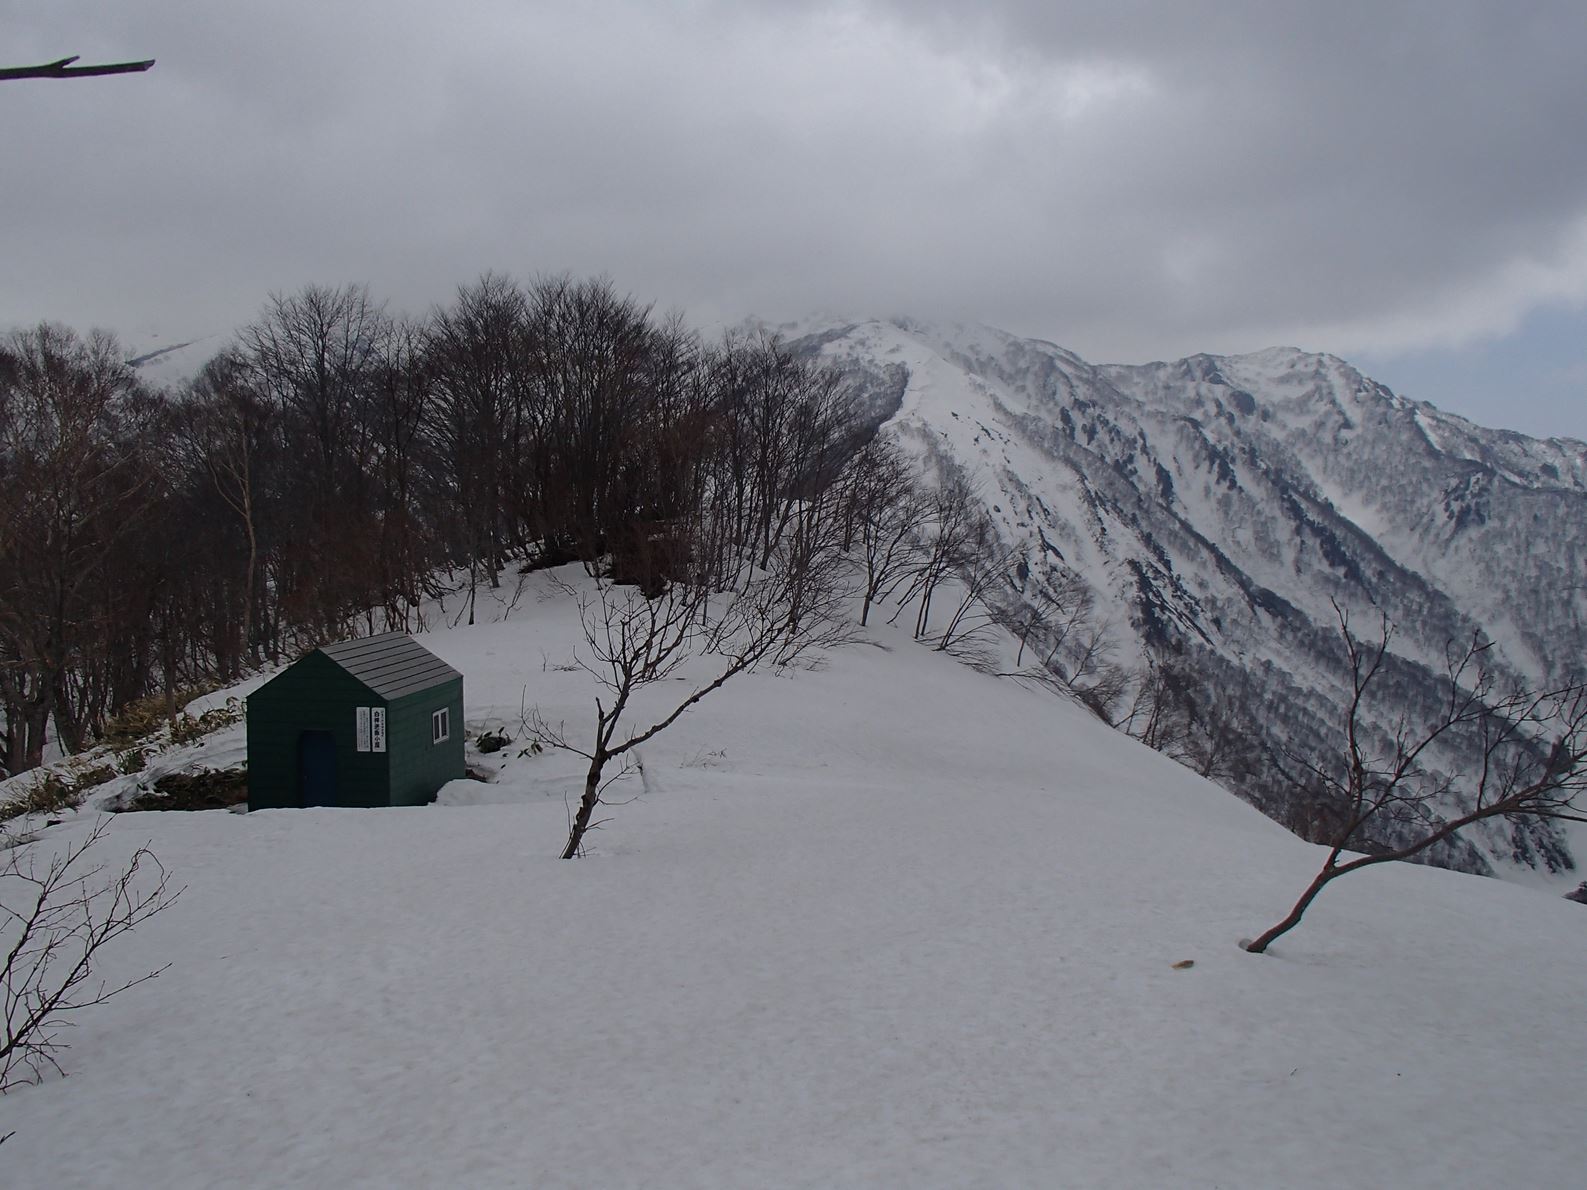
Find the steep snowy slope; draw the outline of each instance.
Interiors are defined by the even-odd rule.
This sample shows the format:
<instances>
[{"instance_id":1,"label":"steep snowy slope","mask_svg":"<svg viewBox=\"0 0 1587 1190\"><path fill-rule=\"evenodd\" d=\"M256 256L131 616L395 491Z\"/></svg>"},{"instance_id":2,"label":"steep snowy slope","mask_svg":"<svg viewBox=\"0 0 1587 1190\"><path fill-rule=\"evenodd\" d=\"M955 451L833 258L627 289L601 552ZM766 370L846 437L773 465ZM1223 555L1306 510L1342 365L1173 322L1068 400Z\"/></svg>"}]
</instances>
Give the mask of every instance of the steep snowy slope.
<instances>
[{"instance_id":1,"label":"steep snowy slope","mask_svg":"<svg viewBox=\"0 0 1587 1190\"><path fill-rule=\"evenodd\" d=\"M0 1181L15 1187L166 1186L679 1186L1470 1187L1577 1184L1587 1159L1578 1113L1587 1042L1577 1024L1587 973L1587 912L1552 895L1448 872L1394 865L1342 882L1266 957L1235 946L1286 908L1321 854L1237 801L1052 695L974 672L884 626L812 672L747 675L657 739L588 861L557 861L576 761L496 752L497 782L449 785L442 804L420 809L128 815L116 818L104 857L112 863L146 838L188 891L171 911L140 928L105 965L110 978L171 962L161 978L82 1018L66 1058L71 1075L0 1098ZM517 724L524 699L572 725L590 720L594 686L564 665L575 639L569 601L536 582L506 622L431 634L424 642L466 674L469 728ZM76 818L35 846L55 848L88 828Z\"/></svg>"},{"instance_id":2,"label":"steep snowy slope","mask_svg":"<svg viewBox=\"0 0 1587 1190\"><path fill-rule=\"evenodd\" d=\"M1006 543L1019 547L1035 578L1013 599L1029 599L1065 568L1082 574L1118 612L1115 625L1129 654L1188 657L1207 698L1233 699L1261 747L1315 746L1339 720L1345 678L1333 602L1356 612L1358 628L1380 607L1397 626L1399 710L1417 712L1434 695L1447 644L1480 634L1498 643L1497 664L1534 683L1579 673L1587 653L1587 587L1573 577L1587 573L1587 445L1486 430L1393 395L1335 358L1282 349L1236 358L1203 357L1139 367L1095 367L1059 347L990 330L899 321L791 329L804 347L849 370L878 401L891 396L886 432L973 478ZM1515 867L1567 873L1574 863L1559 831L1534 824L1472 833L1470 845L1441 852L1438 861L1474 871ZM1311 810L1261 774L1245 778L1240 791L1301 830Z\"/></svg>"},{"instance_id":3,"label":"steep snowy slope","mask_svg":"<svg viewBox=\"0 0 1587 1190\"><path fill-rule=\"evenodd\" d=\"M1289 474L1304 475L1335 511L1362 530L1408 571L1427 579L1504 646L1514 664L1540 678L1558 679L1579 668L1587 646L1587 588L1581 578L1587 557L1587 445L1569 440L1534 440L1515 433L1483 429L1428 405L1405 401L1334 357L1277 349L1235 358L1197 357L1174 364L1102 370L1121 391L1209 426L1226 449L1254 452Z\"/></svg>"}]
</instances>

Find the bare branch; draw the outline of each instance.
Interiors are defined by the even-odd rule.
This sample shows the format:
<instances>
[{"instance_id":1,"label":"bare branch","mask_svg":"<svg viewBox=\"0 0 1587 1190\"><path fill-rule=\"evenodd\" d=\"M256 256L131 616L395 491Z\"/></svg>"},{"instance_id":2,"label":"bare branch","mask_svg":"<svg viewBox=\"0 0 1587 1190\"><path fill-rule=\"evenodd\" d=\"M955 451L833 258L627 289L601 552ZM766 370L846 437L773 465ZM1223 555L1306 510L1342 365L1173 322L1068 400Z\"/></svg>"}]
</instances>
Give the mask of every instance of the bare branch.
<instances>
[{"instance_id":1,"label":"bare branch","mask_svg":"<svg viewBox=\"0 0 1587 1190\"><path fill-rule=\"evenodd\" d=\"M1587 821L1582 791L1587 788L1587 686L1577 682L1546 690L1502 689L1488 658L1492 646L1475 635L1463 645L1446 645L1443 694L1435 715L1417 728L1403 714L1381 746L1368 744L1364 705L1386 667L1394 627L1382 613L1376 642L1363 642L1352 633L1348 612L1334 604L1352 682L1338 758L1290 756L1294 767L1274 763L1282 779L1298 788L1329 791L1342 812L1324 841L1331 847L1320 869L1287 916L1245 947L1256 954L1297 925L1316 896L1334 879L1370 866L1407 859L1454 838L1463 828L1494 818ZM1385 822L1396 826L1397 841L1348 860L1342 856L1360 846L1369 828ZM1433 765L1434 755L1460 769L1446 774Z\"/></svg>"},{"instance_id":2,"label":"bare branch","mask_svg":"<svg viewBox=\"0 0 1587 1190\"><path fill-rule=\"evenodd\" d=\"M85 856L103 837L109 825L103 819L82 839L42 863L31 849L13 848L0 871L0 894L7 914L0 935L6 942L5 958L0 964L0 1010L4 1031L0 1039L0 1092L21 1082L36 1081L48 1070L60 1071L59 1055L66 1047L59 1035L71 1016L161 975L165 966L117 983L93 979L93 967L101 949L172 904L183 890L171 888L170 876L147 846L138 848L119 874L86 863Z\"/></svg>"},{"instance_id":3,"label":"bare branch","mask_svg":"<svg viewBox=\"0 0 1587 1190\"><path fill-rule=\"evenodd\" d=\"M154 59L121 63L74 66L79 57L75 55L55 61L35 66L0 68L0 81L31 79L64 79L147 72L155 63Z\"/></svg>"}]
</instances>

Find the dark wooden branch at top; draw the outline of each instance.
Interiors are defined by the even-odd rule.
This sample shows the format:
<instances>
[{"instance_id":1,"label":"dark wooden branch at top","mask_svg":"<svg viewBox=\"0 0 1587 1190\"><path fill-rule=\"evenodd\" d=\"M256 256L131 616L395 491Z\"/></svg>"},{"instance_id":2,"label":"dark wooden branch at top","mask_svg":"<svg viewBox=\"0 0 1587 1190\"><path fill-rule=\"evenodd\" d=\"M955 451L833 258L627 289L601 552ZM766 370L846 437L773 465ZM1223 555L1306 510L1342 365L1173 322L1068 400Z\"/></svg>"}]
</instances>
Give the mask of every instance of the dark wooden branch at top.
<instances>
[{"instance_id":1,"label":"dark wooden branch at top","mask_svg":"<svg viewBox=\"0 0 1587 1190\"><path fill-rule=\"evenodd\" d=\"M0 68L0 80L42 78L74 78L145 72L154 65L155 60L83 66L71 66L79 57L74 55L54 62L36 66Z\"/></svg>"}]
</instances>

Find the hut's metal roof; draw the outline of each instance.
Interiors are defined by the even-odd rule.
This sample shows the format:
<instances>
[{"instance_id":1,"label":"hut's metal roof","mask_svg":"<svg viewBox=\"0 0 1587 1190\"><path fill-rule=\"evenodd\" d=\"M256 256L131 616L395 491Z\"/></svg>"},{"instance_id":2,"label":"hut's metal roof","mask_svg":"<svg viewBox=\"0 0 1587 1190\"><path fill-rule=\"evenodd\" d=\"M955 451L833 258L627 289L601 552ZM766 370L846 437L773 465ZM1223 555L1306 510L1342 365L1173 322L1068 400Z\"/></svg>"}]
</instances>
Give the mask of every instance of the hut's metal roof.
<instances>
[{"instance_id":1,"label":"hut's metal roof","mask_svg":"<svg viewBox=\"0 0 1587 1190\"><path fill-rule=\"evenodd\" d=\"M380 697L392 700L462 677L460 673L420 645L405 633L390 632L324 646L319 650Z\"/></svg>"}]
</instances>

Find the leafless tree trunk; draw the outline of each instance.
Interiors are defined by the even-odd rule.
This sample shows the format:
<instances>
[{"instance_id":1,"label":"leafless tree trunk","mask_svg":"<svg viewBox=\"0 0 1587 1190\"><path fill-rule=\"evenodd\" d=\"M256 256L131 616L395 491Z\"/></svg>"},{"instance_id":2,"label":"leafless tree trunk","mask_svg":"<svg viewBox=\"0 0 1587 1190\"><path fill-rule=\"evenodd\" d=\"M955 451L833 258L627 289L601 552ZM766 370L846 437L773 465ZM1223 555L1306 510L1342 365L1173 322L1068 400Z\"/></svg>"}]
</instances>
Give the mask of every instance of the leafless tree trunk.
<instances>
[{"instance_id":1,"label":"leafless tree trunk","mask_svg":"<svg viewBox=\"0 0 1587 1190\"><path fill-rule=\"evenodd\" d=\"M313 643L345 633L357 616L382 603L379 534L371 531L380 518L375 505L375 462L379 452L378 390L393 330L393 321L362 286L309 286L293 296L273 295L260 319L240 332L237 349L250 389L280 423L283 447L292 453L294 466L290 484L283 484L277 503L280 537L293 539L294 550L277 552L273 562L274 599Z\"/></svg>"},{"instance_id":2,"label":"leafless tree trunk","mask_svg":"<svg viewBox=\"0 0 1587 1190\"><path fill-rule=\"evenodd\" d=\"M988 600L1006 581L1018 552L1017 547L1004 547L998 540L992 522L984 516L976 516L967 537L964 556L953 571L960 585L960 597L935 647L939 651L949 651L996 622L996 615Z\"/></svg>"},{"instance_id":3,"label":"leafless tree trunk","mask_svg":"<svg viewBox=\"0 0 1587 1190\"><path fill-rule=\"evenodd\" d=\"M563 730L536 716L533 729L548 743L586 757L589 763L582 793L561 858L578 856L600 801L608 765L658 735L698 703L737 676L766 663L784 665L844 639L841 627L822 616L832 601L822 584L830 580L830 569L779 565L774 557L771 570L727 594L714 594L705 583L670 583L662 593L650 599L637 589L598 581L593 595L581 598L579 610L588 654L578 659L608 692L598 701L593 740L587 749L569 740ZM636 694L673 676L687 661L696 656L711 658L710 673L644 728L623 726Z\"/></svg>"},{"instance_id":4,"label":"leafless tree trunk","mask_svg":"<svg viewBox=\"0 0 1587 1190\"><path fill-rule=\"evenodd\" d=\"M90 692L99 700L109 688L101 674L89 682L84 666L101 662L121 632L137 627L128 621L128 586L110 573L113 563L132 556L141 519L150 508L155 474L146 457L153 405L124 362L114 338L97 333L84 339L63 327L46 324L13 334L0 344L0 581L0 702L7 708L7 768L39 765L47 731L53 719L70 749L80 744L83 727L103 709L76 696Z\"/></svg>"},{"instance_id":5,"label":"leafless tree trunk","mask_svg":"<svg viewBox=\"0 0 1587 1190\"><path fill-rule=\"evenodd\" d=\"M904 587L894 619L913 601L917 604L913 634L916 640L926 637L929 628L933 596L940 585L957 568L967 564L973 553L972 541L976 530L975 504L977 496L971 483L959 472L954 471L944 476L930 496L931 506L923 561L913 571Z\"/></svg>"},{"instance_id":6,"label":"leafless tree trunk","mask_svg":"<svg viewBox=\"0 0 1587 1190\"><path fill-rule=\"evenodd\" d=\"M864 626L875 602L890 595L894 587L914 572L923 560L922 536L930 515L930 503L922 494L909 462L897 447L881 439L873 439L852 460L846 486L845 550L857 541L863 573L860 625Z\"/></svg>"},{"instance_id":7,"label":"leafless tree trunk","mask_svg":"<svg viewBox=\"0 0 1587 1190\"><path fill-rule=\"evenodd\" d=\"M269 433L267 408L247 390L243 363L234 353L224 353L209 361L191 386L191 400L180 423L189 448L224 504L234 513L246 539L246 560L240 593L241 601L235 656L256 665L258 661L254 636L254 599L258 581L259 551L257 492L258 457L261 440Z\"/></svg>"},{"instance_id":8,"label":"leafless tree trunk","mask_svg":"<svg viewBox=\"0 0 1587 1190\"><path fill-rule=\"evenodd\" d=\"M1414 728L1403 716L1387 740L1373 742L1364 709L1388 657L1393 627L1383 615L1376 642L1360 640L1351 629L1348 613L1334 604L1352 680L1338 755L1320 758L1291 757L1294 767L1284 775L1291 783L1331 794L1340 812L1325 861L1287 915L1245 947L1262 954L1273 941L1297 926L1322 889L1338 878L1374 865L1413 857L1475 823L1494 818L1534 817L1587 823L1581 792L1587 787L1587 686L1574 682L1550 690L1502 689L1486 658L1491 646L1474 637L1467 645L1448 649L1444 700L1432 719ZM1409 842L1369 854L1346 855L1362 844L1367 826L1389 818L1411 830ZM1433 756L1447 744L1474 758L1468 771L1450 777L1433 766Z\"/></svg>"}]
</instances>

